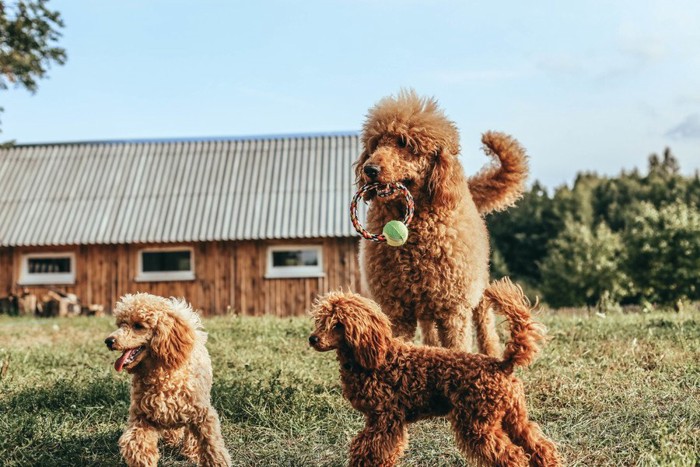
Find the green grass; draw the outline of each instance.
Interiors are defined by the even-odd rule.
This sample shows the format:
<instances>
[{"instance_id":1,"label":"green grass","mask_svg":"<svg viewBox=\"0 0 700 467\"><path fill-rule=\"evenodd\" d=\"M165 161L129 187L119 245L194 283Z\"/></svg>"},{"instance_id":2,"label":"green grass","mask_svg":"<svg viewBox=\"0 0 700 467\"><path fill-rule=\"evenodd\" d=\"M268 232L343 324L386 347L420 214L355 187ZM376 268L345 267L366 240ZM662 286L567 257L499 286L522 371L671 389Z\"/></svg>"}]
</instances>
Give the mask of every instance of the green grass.
<instances>
[{"instance_id":1,"label":"green grass","mask_svg":"<svg viewBox=\"0 0 700 467\"><path fill-rule=\"evenodd\" d=\"M568 465L698 465L700 458L700 317L696 311L683 313L617 314L602 318L582 312L542 316L553 338L534 365L518 372L526 383L531 414L549 436L559 442ZM215 375L213 401L221 416L225 440L237 466L343 466L349 440L361 428L362 418L342 399L334 354L312 352L305 343L312 323L306 318L218 318L206 320ZM40 319L0 317L0 464L6 466L45 465L122 465L116 444L127 419L129 377L115 372L111 367L116 355L107 351L102 341L112 328L111 318ZM431 420L411 426L409 447L402 466L463 465L445 420ZM165 449L162 465L187 465L174 451Z\"/></svg>"}]
</instances>

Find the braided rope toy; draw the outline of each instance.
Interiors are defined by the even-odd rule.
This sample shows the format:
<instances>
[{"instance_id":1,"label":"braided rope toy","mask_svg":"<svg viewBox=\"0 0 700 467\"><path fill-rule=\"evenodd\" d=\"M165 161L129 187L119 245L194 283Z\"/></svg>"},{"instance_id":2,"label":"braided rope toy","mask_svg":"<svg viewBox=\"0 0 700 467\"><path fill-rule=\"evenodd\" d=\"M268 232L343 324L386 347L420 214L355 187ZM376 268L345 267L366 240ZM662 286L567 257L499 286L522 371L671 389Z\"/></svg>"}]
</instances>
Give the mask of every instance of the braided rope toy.
<instances>
[{"instance_id":1,"label":"braided rope toy","mask_svg":"<svg viewBox=\"0 0 700 467\"><path fill-rule=\"evenodd\" d=\"M413 198L409 191L403 184L397 182L388 184L374 183L367 184L360 188L354 196L351 203L350 208L351 221L355 229L365 239L376 242L385 242L391 246L400 246L404 244L408 237L408 226L412 220L415 206ZM406 201L406 212L403 221L393 220L388 222L384 227L382 234L373 234L366 230L360 222L357 216L357 202L364 194L375 189L378 197L387 197L393 195L397 190L402 193Z\"/></svg>"}]
</instances>

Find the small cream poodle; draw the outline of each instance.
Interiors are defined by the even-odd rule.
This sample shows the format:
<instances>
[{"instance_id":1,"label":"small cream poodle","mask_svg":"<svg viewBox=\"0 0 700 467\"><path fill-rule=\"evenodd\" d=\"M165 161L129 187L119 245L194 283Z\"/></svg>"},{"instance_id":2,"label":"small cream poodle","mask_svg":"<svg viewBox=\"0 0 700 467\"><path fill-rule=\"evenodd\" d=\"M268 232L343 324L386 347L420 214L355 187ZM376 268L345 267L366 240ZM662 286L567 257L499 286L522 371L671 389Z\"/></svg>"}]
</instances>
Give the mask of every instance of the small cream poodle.
<instances>
[{"instance_id":1,"label":"small cream poodle","mask_svg":"<svg viewBox=\"0 0 700 467\"><path fill-rule=\"evenodd\" d=\"M315 319L315 329L309 338L310 345L317 351L336 350L339 363L343 395L354 408L365 415L366 426L353 440L350 447L350 467L391 467L397 463L407 443L407 425L413 422L432 417L446 416L451 422L458 446L464 455L482 465L510 466L560 466L561 461L555 445L543 435L538 425L528 419L523 383L513 374L516 366L527 365L534 357L543 334L542 328L531 320L529 303L519 288L505 278L486 289L484 299L506 316L510 324L511 339L506 345L502 359L435 347L417 346L392 337L390 323L375 302L356 294L336 292L327 295L315 303L311 313Z\"/></svg>"},{"instance_id":2,"label":"small cream poodle","mask_svg":"<svg viewBox=\"0 0 700 467\"><path fill-rule=\"evenodd\" d=\"M471 319L475 322L479 349L489 355L497 355L500 349L491 311L477 306L489 279L489 240L484 217L489 212L505 209L515 203L522 194L528 171L526 153L516 140L504 133L488 132L481 137L485 150L497 163L470 178L466 176L458 158L460 151L459 133L454 123L447 118L434 99L419 97L412 89L380 100L368 113L361 134L362 152L355 164L356 184L402 182L415 199L415 211L407 243L399 248L380 243L361 241L360 262L364 288L390 318L395 336L408 340L412 339L420 322L426 344L464 350L471 350ZM396 197L380 197L371 191L365 200L371 201L366 222L369 232L380 232L389 220L404 218L404 200Z\"/></svg>"},{"instance_id":3,"label":"small cream poodle","mask_svg":"<svg viewBox=\"0 0 700 467\"><path fill-rule=\"evenodd\" d=\"M210 397L213 376L210 358L205 345L208 336L202 329L201 319L184 300L169 299L144 293L123 296L115 307L114 314L118 328L105 339L108 349L123 352L113 365L117 371L125 370L132 374L131 397L128 426L119 441L121 453L128 466L156 466L159 458L158 442L160 437L173 446L182 445L182 453L193 462L205 466L230 466L231 460L222 437L218 414L211 404Z\"/></svg>"}]
</instances>

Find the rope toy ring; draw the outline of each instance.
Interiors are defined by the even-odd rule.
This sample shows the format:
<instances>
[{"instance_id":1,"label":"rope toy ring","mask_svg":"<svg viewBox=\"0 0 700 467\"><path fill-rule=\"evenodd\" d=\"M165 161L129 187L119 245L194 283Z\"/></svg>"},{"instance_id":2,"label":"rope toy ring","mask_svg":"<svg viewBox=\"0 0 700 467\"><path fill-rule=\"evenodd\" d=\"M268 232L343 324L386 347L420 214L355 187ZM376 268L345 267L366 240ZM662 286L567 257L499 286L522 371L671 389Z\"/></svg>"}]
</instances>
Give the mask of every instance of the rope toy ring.
<instances>
[{"instance_id":1,"label":"rope toy ring","mask_svg":"<svg viewBox=\"0 0 700 467\"><path fill-rule=\"evenodd\" d=\"M391 246L400 246L404 244L408 237L408 227L413 217L415 207L413 198L409 191L403 184L397 182L388 184L374 183L366 184L357 191L352 200L350 207L351 222L358 233L365 239L380 243L384 242ZM395 220L389 221L384 227L382 234L373 234L366 230L360 222L357 216L357 206L358 200L371 190L375 190L378 197L387 197L393 195L397 190L402 193L406 201L406 212L403 221Z\"/></svg>"}]
</instances>

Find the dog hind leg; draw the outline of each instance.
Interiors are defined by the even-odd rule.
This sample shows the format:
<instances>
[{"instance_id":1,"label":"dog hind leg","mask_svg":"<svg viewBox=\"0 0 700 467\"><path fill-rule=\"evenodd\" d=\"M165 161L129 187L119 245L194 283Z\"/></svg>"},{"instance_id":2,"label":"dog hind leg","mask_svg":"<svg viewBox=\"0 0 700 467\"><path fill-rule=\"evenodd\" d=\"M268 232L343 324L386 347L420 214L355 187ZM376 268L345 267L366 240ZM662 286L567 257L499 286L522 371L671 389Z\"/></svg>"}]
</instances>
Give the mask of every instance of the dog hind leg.
<instances>
[{"instance_id":1,"label":"dog hind leg","mask_svg":"<svg viewBox=\"0 0 700 467\"><path fill-rule=\"evenodd\" d=\"M528 457L523 448L514 444L503 430L499 420L476 421L470 414L465 411L456 410L450 416L457 444L464 456L490 465L508 467L529 467Z\"/></svg>"},{"instance_id":2,"label":"dog hind leg","mask_svg":"<svg viewBox=\"0 0 700 467\"><path fill-rule=\"evenodd\" d=\"M503 426L515 443L523 447L531 459L531 465L538 467L554 467L562 465L563 462L554 443L545 437L537 423L532 422L528 419L527 410L524 401L524 393L520 389L519 394L515 394L516 400L511 410L507 412L503 420Z\"/></svg>"}]
</instances>

